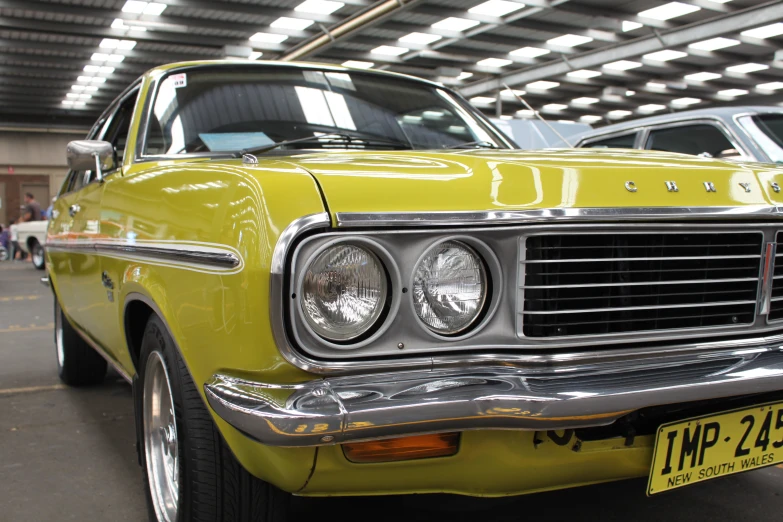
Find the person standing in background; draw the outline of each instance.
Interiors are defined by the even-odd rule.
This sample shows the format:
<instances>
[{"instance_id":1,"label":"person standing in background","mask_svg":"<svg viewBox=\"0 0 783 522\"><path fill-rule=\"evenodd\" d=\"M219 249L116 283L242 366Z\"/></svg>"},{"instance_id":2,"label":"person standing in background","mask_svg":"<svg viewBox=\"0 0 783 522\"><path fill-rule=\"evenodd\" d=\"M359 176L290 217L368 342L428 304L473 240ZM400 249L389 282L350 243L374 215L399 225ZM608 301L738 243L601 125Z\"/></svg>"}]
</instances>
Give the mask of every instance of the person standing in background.
<instances>
[{"instance_id":1,"label":"person standing in background","mask_svg":"<svg viewBox=\"0 0 783 522\"><path fill-rule=\"evenodd\" d=\"M24 197L25 204L21 220L25 222L30 221L39 221L43 219L40 205L35 199L32 193L27 192Z\"/></svg>"}]
</instances>

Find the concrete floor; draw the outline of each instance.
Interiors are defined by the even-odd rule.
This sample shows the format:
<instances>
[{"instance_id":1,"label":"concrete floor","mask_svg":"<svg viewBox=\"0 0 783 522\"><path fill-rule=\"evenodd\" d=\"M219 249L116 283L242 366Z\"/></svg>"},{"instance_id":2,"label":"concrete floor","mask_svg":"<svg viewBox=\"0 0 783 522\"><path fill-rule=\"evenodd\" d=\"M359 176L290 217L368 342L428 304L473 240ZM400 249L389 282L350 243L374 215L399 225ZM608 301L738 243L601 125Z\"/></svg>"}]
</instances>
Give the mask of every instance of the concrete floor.
<instances>
[{"instance_id":1,"label":"concrete floor","mask_svg":"<svg viewBox=\"0 0 783 522\"><path fill-rule=\"evenodd\" d=\"M136 462L130 386L112 372L101 387L86 389L67 389L58 382L52 335L52 300L50 292L37 282L42 274L27 263L0 262L0 481L0 522L85 520L146 521L141 471ZM451 522L474 520L515 521L545 516L547 520L610 521L731 521L735 520L780 521L783 513L783 468L773 467L689 487L654 498L645 498L645 479L500 500L478 500L437 495L375 498L295 499L292 520L303 521L338 513L343 521L397 521L403 518L410 522L447 519Z\"/></svg>"}]
</instances>

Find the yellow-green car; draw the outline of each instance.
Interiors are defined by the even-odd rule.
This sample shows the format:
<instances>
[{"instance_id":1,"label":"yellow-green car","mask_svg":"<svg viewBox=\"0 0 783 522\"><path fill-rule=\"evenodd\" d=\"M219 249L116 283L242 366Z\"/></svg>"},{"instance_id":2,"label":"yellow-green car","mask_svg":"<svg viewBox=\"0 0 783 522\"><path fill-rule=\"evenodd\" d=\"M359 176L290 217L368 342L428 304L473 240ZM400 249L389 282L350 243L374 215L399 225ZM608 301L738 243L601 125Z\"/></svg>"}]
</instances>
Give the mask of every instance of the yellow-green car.
<instances>
[{"instance_id":1,"label":"yellow-green car","mask_svg":"<svg viewBox=\"0 0 783 522\"><path fill-rule=\"evenodd\" d=\"M70 173L55 203L46 245L48 276L55 295L55 335L60 377L73 386L100 382L109 363L133 384L138 442L152 521L283 520L289 494L315 496L445 492L477 496L513 495L649 475L648 494L783 461L783 262L778 269L782 172L771 165L733 163L673 154L625 150L521 151L457 93L434 83L396 74L321 65L222 61L184 63L155 68L132 85L104 113L85 140L68 145Z\"/></svg>"}]
</instances>

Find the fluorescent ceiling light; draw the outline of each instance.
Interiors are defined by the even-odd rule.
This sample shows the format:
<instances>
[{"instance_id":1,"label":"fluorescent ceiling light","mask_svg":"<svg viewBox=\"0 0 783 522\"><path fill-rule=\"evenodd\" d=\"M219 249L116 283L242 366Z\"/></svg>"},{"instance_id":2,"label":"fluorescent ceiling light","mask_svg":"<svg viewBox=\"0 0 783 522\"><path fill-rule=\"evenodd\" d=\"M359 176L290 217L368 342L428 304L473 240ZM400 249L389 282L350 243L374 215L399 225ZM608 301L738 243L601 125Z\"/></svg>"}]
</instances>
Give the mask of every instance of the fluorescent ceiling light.
<instances>
[{"instance_id":1,"label":"fluorescent ceiling light","mask_svg":"<svg viewBox=\"0 0 783 522\"><path fill-rule=\"evenodd\" d=\"M567 34L548 40L547 42L548 44L555 45L563 47L573 47L581 45L592 41L594 39L589 37L579 35Z\"/></svg>"},{"instance_id":2,"label":"fluorescent ceiling light","mask_svg":"<svg viewBox=\"0 0 783 522\"><path fill-rule=\"evenodd\" d=\"M469 72L461 72L457 78L457 80L464 80L469 78L473 76L473 73Z\"/></svg>"},{"instance_id":3,"label":"fluorescent ceiling light","mask_svg":"<svg viewBox=\"0 0 783 522\"><path fill-rule=\"evenodd\" d=\"M295 30L304 30L310 26L315 22L312 20L302 19L286 17L281 17L271 23L270 26L276 28L288 29Z\"/></svg>"},{"instance_id":4,"label":"fluorescent ceiling light","mask_svg":"<svg viewBox=\"0 0 783 522\"><path fill-rule=\"evenodd\" d=\"M699 103L702 101L701 99L689 97L685 97L681 98L675 99L671 101L671 104L677 106L687 106Z\"/></svg>"},{"instance_id":5,"label":"fluorescent ceiling light","mask_svg":"<svg viewBox=\"0 0 783 522\"><path fill-rule=\"evenodd\" d=\"M87 76L78 76L77 81L82 82L89 82L91 81L93 77Z\"/></svg>"},{"instance_id":6,"label":"fluorescent ceiling light","mask_svg":"<svg viewBox=\"0 0 783 522\"><path fill-rule=\"evenodd\" d=\"M113 54L109 55L108 60L110 62L118 63L123 61L125 57L124 55L116 54Z\"/></svg>"},{"instance_id":7,"label":"fluorescent ceiling light","mask_svg":"<svg viewBox=\"0 0 783 522\"><path fill-rule=\"evenodd\" d=\"M360 61L353 60L349 60L342 63L343 66L348 67L363 69L368 69L374 66L374 62Z\"/></svg>"},{"instance_id":8,"label":"fluorescent ceiling light","mask_svg":"<svg viewBox=\"0 0 783 522\"><path fill-rule=\"evenodd\" d=\"M468 11L469 13L501 17L525 7L525 4L503 0L489 0L470 9Z\"/></svg>"},{"instance_id":9,"label":"fluorescent ceiling light","mask_svg":"<svg viewBox=\"0 0 783 522\"><path fill-rule=\"evenodd\" d=\"M518 117L523 118L531 118L535 116L535 112L531 110L527 109L523 109L519 110L515 113Z\"/></svg>"},{"instance_id":10,"label":"fluorescent ceiling light","mask_svg":"<svg viewBox=\"0 0 783 522\"><path fill-rule=\"evenodd\" d=\"M626 90L626 96L634 96L636 93L636 91L630 90Z\"/></svg>"},{"instance_id":11,"label":"fluorescent ceiling light","mask_svg":"<svg viewBox=\"0 0 783 522\"><path fill-rule=\"evenodd\" d=\"M371 53L383 55L394 56L398 56L405 53L410 49L401 47L391 46L382 45L370 51Z\"/></svg>"},{"instance_id":12,"label":"fluorescent ceiling light","mask_svg":"<svg viewBox=\"0 0 783 522\"><path fill-rule=\"evenodd\" d=\"M85 88L85 86L81 85L73 85L72 84L71 89L78 92L79 91L83 91Z\"/></svg>"},{"instance_id":13,"label":"fluorescent ceiling light","mask_svg":"<svg viewBox=\"0 0 783 522\"><path fill-rule=\"evenodd\" d=\"M69 100L62 100L62 104L67 106L71 106L75 103L73 101Z\"/></svg>"},{"instance_id":14,"label":"fluorescent ceiling light","mask_svg":"<svg viewBox=\"0 0 783 522\"><path fill-rule=\"evenodd\" d=\"M546 90L558 87L561 83L542 80L541 81L537 81L526 85L526 89L531 90L529 89L538 90Z\"/></svg>"},{"instance_id":15,"label":"fluorescent ceiling light","mask_svg":"<svg viewBox=\"0 0 783 522\"><path fill-rule=\"evenodd\" d=\"M601 121L602 117L597 115L584 115L579 118L579 120L588 123L592 123L597 121Z\"/></svg>"},{"instance_id":16,"label":"fluorescent ceiling light","mask_svg":"<svg viewBox=\"0 0 783 522\"><path fill-rule=\"evenodd\" d=\"M501 93L502 96L513 97L516 95L519 96L524 96L527 92L523 90L511 89L504 89Z\"/></svg>"},{"instance_id":17,"label":"fluorescent ceiling light","mask_svg":"<svg viewBox=\"0 0 783 522\"><path fill-rule=\"evenodd\" d=\"M563 104L553 103L545 105L541 108L544 110L551 111L560 111L565 109L569 106Z\"/></svg>"},{"instance_id":18,"label":"fluorescent ceiling light","mask_svg":"<svg viewBox=\"0 0 783 522\"><path fill-rule=\"evenodd\" d=\"M253 51L248 55L248 59L251 60L256 60L262 56L263 56L263 53L260 51Z\"/></svg>"},{"instance_id":19,"label":"fluorescent ceiling light","mask_svg":"<svg viewBox=\"0 0 783 522\"><path fill-rule=\"evenodd\" d=\"M109 56L108 54L100 53L93 53L90 60L100 62L104 62L108 60Z\"/></svg>"},{"instance_id":20,"label":"fluorescent ceiling light","mask_svg":"<svg viewBox=\"0 0 783 522\"><path fill-rule=\"evenodd\" d=\"M80 99L90 99L93 97L89 94L80 94L78 95Z\"/></svg>"},{"instance_id":21,"label":"fluorescent ceiling light","mask_svg":"<svg viewBox=\"0 0 783 522\"><path fill-rule=\"evenodd\" d=\"M481 66L497 68L503 67L514 62L511 60L495 58L488 58L478 61L477 65Z\"/></svg>"},{"instance_id":22,"label":"fluorescent ceiling light","mask_svg":"<svg viewBox=\"0 0 783 522\"><path fill-rule=\"evenodd\" d=\"M88 85L83 87L83 91L88 92L94 92L98 91L98 87L93 85Z\"/></svg>"},{"instance_id":23,"label":"fluorescent ceiling light","mask_svg":"<svg viewBox=\"0 0 783 522\"><path fill-rule=\"evenodd\" d=\"M637 22L629 21L623 21L622 24L622 31L624 32L628 32L639 28L643 26L643 24Z\"/></svg>"},{"instance_id":24,"label":"fluorescent ceiling light","mask_svg":"<svg viewBox=\"0 0 783 522\"><path fill-rule=\"evenodd\" d=\"M666 85L662 83L649 81L651 82L647 82L646 86L651 89L666 89Z\"/></svg>"},{"instance_id":25,"label":"fluorescent ceiling light","mask_svg":"<svg viewBox=\"0 0 783 522\"><path fill-rule=\"evenodd\" d=\"M783 23L775 23L770 25L764 26L749 30L744 31L741 33L743 36L747 36L761 39L773 37L783 34Z\"/></svg>"},{"instance_id":26,"label":"fluorescent ceiling light","mask_svg":"<svg viewBox=\"0 0 783 522\"><path fill-rule=\"evenodd\" d=\"M94 65L85 65L83 69L86 72L91 72L96 73L100 71L100 66Z\"/></svg>"},{"instance_id":27,"label":"fluorescent ceiling light","mask_svg":"<svg viewBox=\"0 0 783 522\"><path fill-rule=\"evenodd\" d=\"M428 33L413 32L409 34L404 36L399 39L400 42L427 45L436 41L442 39L442 36Z\"/></svg>"},{"instance_id":28,"label":"fluorescent ceiling light","mask_svg":"<svg viewBox=\"0 0 783 522\"><path fill-rule=\"evenodd\" d=\"M612 119L619 119L625 117L626 117L632 114L632 112L627 110L615 110L607 112L607 117L611 118Z\"/></svg>"},{"instance_id":29,"label":"fluorescent ceiling light","mask_svg":"<svg viewBox=\"0 0 783 522\"><path fill-rule=\"evenodd\" d=\"M114 49L118 47L120 40L117 39L105 38L100 42L99 47L103 48Z\"/></svg>"},{"instance_id":30,"label":"fluorescent ceiling light","mask_svg":"<svg viewBox=\"0 0 783 522\"><path fill-rule=\"evenodd\" d=\"M679 2L672 2L650 9L638 13L638 16L660 20L666 20L692 13L700 10L700 7Z\"/></svg>"},{"instance_id":31,"label":"fluorescent ceiling light","mask_svg":"<svg viewBox=\"0 0 783 522\"><path fill-rule=\"evenodd\" d=\"M717 94L723 96L731 97L735 97L744 95L748 94L749 90L739 89L726 89L728 90L723 90L718 92Z\"/></svg>"},{"instance_id":32,"label":"fluorescent ceiling light","mask_svg":"<svg viewBox=\"0 0 783 522\"><path fill-rule=\"evenodd\" d=\"M307 0L293 9L296 11L321 14L330 14L336 11L345 5L345 3L328 0Z\"/></svg>"},{"instance_id":33,"label":"fluorescent ceiling light","mask_svg":"<svg viewBox=\"0 0 783 522\"><path fill-rule=\"evenodd\" d=\"M755 63L748 63L729 67L726 68L726 71L738 73L750 73L754 72L768 69L770 67L767 65Z\"/></svg>"},{"instance_id":34,"label":"fluorescent ceiling light","mask_svg":"<svg viewBox=\"0 0 783 522\"><path fill-rule=\"evenodd\" d=\"M647 104L639 107L639 111L642 112L654 112L666 109L666 105L654 104Z\"/></svg>"},{"instance_id":35,"label":"fluorescent ceiling light","mask_svg":"<svg viewBox=\"0 0 783 522\"><path fill-rule=\"evenodd\" d=\"M566 74L570 77L581 78L591 78L596 77L601 75L602 73L595 71L585 69L581 69L583 70L572 71Z\"/></svg>"},{"instance_id":36,"label":"fluorescent ceiling light","mask_svg":"<svg viewBox=\"0 0 783 522\"><path fill-rule=\"evenodd\" d=\"M755 85L757 89L766 90L777 90L783 88L783 82L771 82L762 84Z\"/></svg>"},{"instance_id":37,"label":"fluorescent ceiling light","mask_svg":"<svg viewBox=\"0 0 783 522\"><path fill-rule=\"evenodd\" d=\"M288 38L287 35L267 33L263 32L257 32L248 39L252 41L271 43L280 43Z\"/></svg>"},{"instance_id":38,"label":"fluorescent ceiling light","mask_svg":"<svg viewBox=\"0 0 783 522\"><path fill-rule=\"evenodd\" d=\"M571 103L579 105L588 105L593 104L598 102L599 100L598 98L588 97L582 97L574 99L573 99Z\"/></svg>"},{"instance_id":39,"label":"fluorescent ceiling light","mask_svg":"<svg viewBox=\"0 0 783 522\"><path fill-rule=\"evenodd\" d=\"M707 81L723 77L721 75L716 73L704 72L698 72L700 73L695 73L684 76L684 80L701 81L699 82Z\"/></svg>"},{"instance_id":40,"label":"fluorescent ceiling light","mask_svg":"<svg viewBox=\"0 0 783 522\"><path fill-rule=\"evenodd\" d=\"M156 16L159 15L166 9L167 5L162 3L153 2L149 2L145 8L142 14L148 15L152 15Z\"/></svg>"},{"instance_id":41,"label":"fluorescent ceiling light","mask_svg":"<svg viewBox=\"0 0 783 522\"><path fill-rule=\"evenodd\" d=\"M643 55L643 59L648 60L662 62L682 58L688 55L686 52L677 51L673 50L663 50Z\"/></svg>"},{"instance_id":42,"label":"fluorescent ceiling light","mask_svg":"<svg viewBox=\"0 0 783 522\"><path fill-rule=\"evenodd\" d=\"M470 102L474 104L483 105L487 105L495 102L496 100L494 98L483 96L479 96L471 98L470 97Z\"/></svg>"},{"instance_id":43,"label":"fluorescent ceiling light","mask_svg":"<svg viewBox=\"0 0 783 522\"><path fill-rule=\"evenodd\" d=\"M513 56L517 56L533 58L544 55L548 54L551 52L550 50L533 47L524 47L510 52L509 54Z\"/></svg>"},{"instance_id":44,"label":"fluorescent ceiling light","mask_svg":"<svg viewBox=\"0 0 783 522\"><path fill-rule=\"evenodd\" d=\"M122 19L114 19L113 23L111 25L112 28L117 29L128 29L128 27L124 24Z\"/></svg>"},{"instance_id":45,"label":"fluorescent ceiling light","mask_svg":"<svg viewBox=\"0 0 783 522\"><path fill-rule=\"evenodd\" d=\"M734 46L741 44L739 40L732 39L728 38L718 37L707 40L690 44L689 48L707 51L712 51Z\"/></svg>"},{"instance_id":46,"label":"fluorescent ceiling light","mask_svg":"<svg viewBox=\"0 0 783 522\"><path fill-rule=\"evenodd\" d=\"M72 93L68 92L70 93L66 93L66 97L69 98L78 98L79 96L79 94L77 93Z\"/></svg>"},{"instance_id":47,"label":"fluorescent ceiling light","mask_svg":"<svg viewBox=\"0 0 783 522\"><path fill-rule=\"evenodd\" d=\"M478 21L455 17L449 17L436 23L432 24L433 28L451 31L460 32L476 26L481 23Z\"/></svg>"},{"instance_id":48,"label":"fluorescent ceiling light","mask_svg":"<svg viewBox=\"0 0 783 522\"><path fill-rule=\"evenodd\" d=\"M144 1L128 0L124 5L122 9L123 12L141 14L147 6L148 2Z\"/></svg>"},{"instance_id":49,"label":"fluorescent ceiling light","mask_svg":"<svg viewBox=\"0 0 783 522\"><path fill-rule=\"evenodd\" d=\"M608 63L601 67L612 70L616 70L623 71L643 66L641 63L627 60L619 60L619 61Z\"/></svg>"}]
</instances>

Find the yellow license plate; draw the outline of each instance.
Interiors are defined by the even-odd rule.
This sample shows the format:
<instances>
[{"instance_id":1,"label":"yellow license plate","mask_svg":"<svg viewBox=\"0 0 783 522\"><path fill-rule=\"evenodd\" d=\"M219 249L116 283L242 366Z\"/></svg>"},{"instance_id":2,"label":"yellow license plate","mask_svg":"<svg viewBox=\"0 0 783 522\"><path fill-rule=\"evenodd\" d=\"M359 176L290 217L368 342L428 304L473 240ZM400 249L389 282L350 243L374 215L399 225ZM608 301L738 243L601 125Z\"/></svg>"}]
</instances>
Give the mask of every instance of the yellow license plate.
<instances>
[{"instance_id":1,"label":"yellow license plate","mask_svg":"<svg viewBox=\"0 0 783 522\"><path fill-rule=\"evenodd\" d=\"M648 496L715 478L760 468L783 462L783 401L735 411L674 422L661 426L658 431L648 486Z\"/></svg>"}]
</instances>

